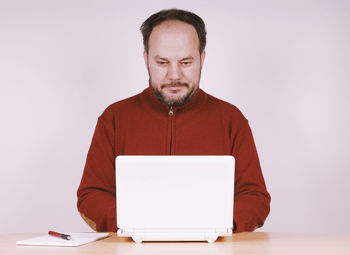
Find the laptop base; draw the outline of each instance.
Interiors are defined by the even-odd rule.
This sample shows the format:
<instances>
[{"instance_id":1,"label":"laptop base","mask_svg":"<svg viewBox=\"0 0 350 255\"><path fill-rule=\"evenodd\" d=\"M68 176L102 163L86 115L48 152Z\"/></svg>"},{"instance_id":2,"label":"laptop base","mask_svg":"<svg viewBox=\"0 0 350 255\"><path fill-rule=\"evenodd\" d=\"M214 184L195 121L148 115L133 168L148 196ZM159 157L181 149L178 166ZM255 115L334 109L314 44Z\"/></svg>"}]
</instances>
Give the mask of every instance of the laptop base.
<instances>
[{"instance_id":1,"label":"laptop base","mask_svg":"<svg viewBox=\"0 0 350 255\"><path fill-rule=\"evenodd\" d=\"M126 231L119 228L117 235L123 237L131 237L135 243L141 243L144 241L206 241L212 243L216 241L219 236L228 236L232 235L232 229L222 231L208 230L184 230L186 229L180 230L181 229L173 230L168 230L164 229L154 230L155 229L149 230L144 229L142 230L131 230Z\"/></svg>"}]
</instances>

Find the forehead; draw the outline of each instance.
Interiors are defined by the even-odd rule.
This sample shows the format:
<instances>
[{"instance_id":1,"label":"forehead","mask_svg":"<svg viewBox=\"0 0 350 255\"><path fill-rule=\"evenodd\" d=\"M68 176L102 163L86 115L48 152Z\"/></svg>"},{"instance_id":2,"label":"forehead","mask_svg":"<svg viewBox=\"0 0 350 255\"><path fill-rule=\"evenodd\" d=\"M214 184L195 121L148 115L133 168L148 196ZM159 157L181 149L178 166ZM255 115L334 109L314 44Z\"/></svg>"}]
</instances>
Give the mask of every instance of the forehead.
<instances>
[{"instance_id":1,"label":"forehead","mask_svg":"<svg viewBox=\"0 0 350 255\"><path fill-rule=\"evenodd\" d=\"M199 41L197 33L193 26L184 22L175 20L170 20L162 23L153 28L152 32L149 39L149 55L176 55L183 54L192 55L198 53L199 56Z\"/></svg>"}]
</instances>

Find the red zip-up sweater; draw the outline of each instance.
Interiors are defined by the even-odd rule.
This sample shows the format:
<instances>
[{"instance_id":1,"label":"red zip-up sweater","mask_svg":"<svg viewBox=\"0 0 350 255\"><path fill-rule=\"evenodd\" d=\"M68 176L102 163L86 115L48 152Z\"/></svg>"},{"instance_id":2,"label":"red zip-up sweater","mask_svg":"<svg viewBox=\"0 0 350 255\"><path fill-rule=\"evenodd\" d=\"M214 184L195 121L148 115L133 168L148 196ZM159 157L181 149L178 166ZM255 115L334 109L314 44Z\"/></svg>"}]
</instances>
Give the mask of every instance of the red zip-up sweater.
<instances>
[{"instance_id":1,"label":"red zip-up sweater","mask_svg":"<svg viewBox=\"0 0 350 255\"><path fill-rule=\"evenodd\" d=\"M137 95L115 103L109 106L98 119L97 124L88 154L84 171L78 191L78 210L86 221L95 227L97 231L116 231L116 201L115 172L115 158L119 155L233 155L235 159L235 178L234 211L235 232L252 231L257 227L262 226L270 210L270 196L266 189L252 133L247 120L235 106L211 96L200 89L198 91L192 100L183 106L171 109L156 98L150 87Z\"/></svg>"}]
</instances>

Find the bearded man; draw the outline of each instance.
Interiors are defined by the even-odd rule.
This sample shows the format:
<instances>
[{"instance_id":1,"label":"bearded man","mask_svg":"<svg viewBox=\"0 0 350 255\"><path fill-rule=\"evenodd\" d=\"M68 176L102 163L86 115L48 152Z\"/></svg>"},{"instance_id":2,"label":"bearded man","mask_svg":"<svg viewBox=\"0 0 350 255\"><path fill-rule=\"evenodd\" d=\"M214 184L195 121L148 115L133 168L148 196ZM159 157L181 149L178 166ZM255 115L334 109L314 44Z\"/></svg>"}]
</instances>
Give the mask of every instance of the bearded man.
<instances>
[{"instance_id":1,"label":"bearded man","mask_svg":"<svg viewBox=\"0 0 350 255\"><path fill-rule=\"evenodd\" d=\"M177 9L169 9L153 14L141 25L144 47L144 59L149 75L149 86L139 94L110 105L99 118L88 154L82 179L78 191L78 209L83 218L95 231L117 231L115 172L115 158L119 155L233 155L235 159L234 232L251 231L262 226L270 210L270 196L266 188L251 130L247 120L237 108L231 104L218 99L206 93L199 87L201 72L205 57L206 33L205 25L202 19L194 13Z\"/></svg>"}]
</instances>

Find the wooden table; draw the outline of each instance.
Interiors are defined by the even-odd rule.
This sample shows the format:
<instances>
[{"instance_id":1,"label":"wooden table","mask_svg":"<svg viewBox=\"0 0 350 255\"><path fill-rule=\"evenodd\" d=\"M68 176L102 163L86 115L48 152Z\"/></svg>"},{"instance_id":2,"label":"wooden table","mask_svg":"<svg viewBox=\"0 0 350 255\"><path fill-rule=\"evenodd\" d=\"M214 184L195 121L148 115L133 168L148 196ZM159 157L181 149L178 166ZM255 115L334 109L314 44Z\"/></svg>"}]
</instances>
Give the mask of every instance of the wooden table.
<instances>
[{"instance_id":1,"label":"wooden table","mask_svg":"<svg viewBox=\"0 0 350 255\"><path fill-rule=\"evenodd\" d=\"M16 246L15 241L42 235L40 234L20 234L0 235L0 255L24 254L44 255L59 254L82 254L86 255L93 254L99 254L103 255L116 254L130 255L137 254L155 254L170 255L174 254L178 255L189 254L193 255L198 254L204 255L209 254L231 254L229 255L254 254L264 255L267 254L291 254L295 255L306 254L350 255L350 235L317 233L272 233L255 232L251 233L241 233L228 237L223 237L219 239L214 243L198 242L148 242L139 244L135 243L130 239L117 237L115 233L111 233L111 236L105 239L79 247L49 247L27 246Z\"/></svg>"}]
</instances>

